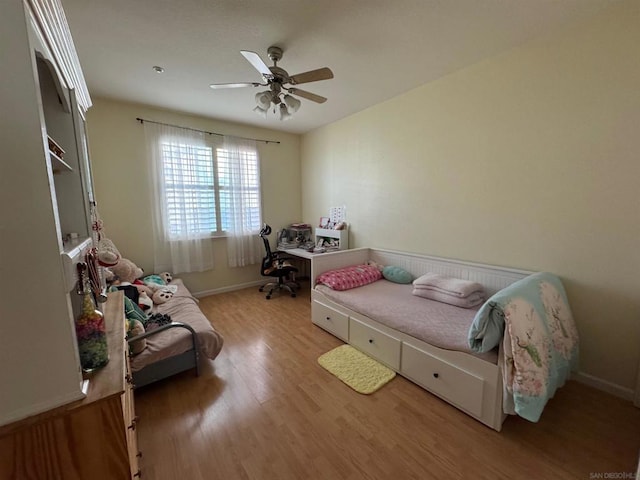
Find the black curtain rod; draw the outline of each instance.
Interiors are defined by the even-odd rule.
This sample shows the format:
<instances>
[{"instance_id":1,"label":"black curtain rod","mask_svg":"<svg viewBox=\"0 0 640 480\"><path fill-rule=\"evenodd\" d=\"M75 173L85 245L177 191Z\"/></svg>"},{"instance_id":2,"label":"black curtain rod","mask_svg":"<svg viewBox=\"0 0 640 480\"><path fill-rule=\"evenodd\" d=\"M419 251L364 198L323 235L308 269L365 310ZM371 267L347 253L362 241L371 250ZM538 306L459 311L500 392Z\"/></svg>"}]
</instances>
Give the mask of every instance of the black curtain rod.
<instances>
[{"instance_id":1,"label":"black curtain rod","mask_svg":"<svg viewBox=\"0 0 640 480\"><path fill-rule=\"evenodd\" d=\"M202 130L171 124L154 121L137 117L136 120L142 124L145 122L161 125L175 127L184 129L208 134L212 135L225 136L224 134ZM251 138L247 137L240 137L232 135L227 135L230 136L247 140L253 140L259 142L263 142L267 144L272 143L276 144L280 144L282 142L278 141L268 140Z\"/></svg>"}]
</instances>

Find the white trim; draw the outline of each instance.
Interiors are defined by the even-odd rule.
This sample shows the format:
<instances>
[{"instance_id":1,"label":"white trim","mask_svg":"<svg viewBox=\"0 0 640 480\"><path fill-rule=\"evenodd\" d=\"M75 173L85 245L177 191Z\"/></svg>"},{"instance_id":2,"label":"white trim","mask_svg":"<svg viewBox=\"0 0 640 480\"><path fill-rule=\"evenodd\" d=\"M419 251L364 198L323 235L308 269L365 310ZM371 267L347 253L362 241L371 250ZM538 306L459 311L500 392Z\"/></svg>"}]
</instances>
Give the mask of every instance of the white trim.
<instances>
[{"instance_id":1,"label":"white trim","mask_svg":"<svg viewBox=\"0 0 640 480\"><path fill-rule=\"evenodd\" d=\"M67 86L76 90L78 102L84 111L88 110L92 104L85 80L62 5L60 0L26 0L25 4L42 34L42 36L51 52L56 63L56 68L61 72Z\"/></svg>"},{"instance_id":2,"label":"white trim","mask_svg":"<svg viewBox=\"0 0 640 480\"><path fill-rule=\"evenodd\" d=\"M194 297L198 298L239 290L251 287L258 286L268 283L267 279L259 280L219 288L197 292L192 294Z\"/></svg>"},{"instance_id":3,"label":"white trim","mask_svg":"<svg viewBox=\"0 0 640 480\"><path fill-rule=\"evenodd\" d=\"M581 371L571 375L571 379L611 394L629 401L633 401L634 397L634 390L591 375Z\"/></svg>"}]
</instances>

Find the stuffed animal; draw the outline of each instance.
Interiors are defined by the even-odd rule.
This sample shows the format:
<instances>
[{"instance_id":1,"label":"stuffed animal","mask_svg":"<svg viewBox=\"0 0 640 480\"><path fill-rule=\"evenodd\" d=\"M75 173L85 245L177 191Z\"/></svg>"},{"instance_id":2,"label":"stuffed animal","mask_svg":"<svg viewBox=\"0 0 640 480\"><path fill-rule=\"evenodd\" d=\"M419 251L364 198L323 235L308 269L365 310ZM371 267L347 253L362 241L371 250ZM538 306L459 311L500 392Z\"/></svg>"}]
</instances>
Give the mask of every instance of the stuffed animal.
<instances>
[{"instance_id":1,"label":"stuffed animal","mask_svg":"<svg viewBox=\"0 0 640 480\"><path fill-rule=\"evenodd\" d=\"M163 280L165 284L169 284L172 280L172 274L169 272L163 272L157 275Z\"/></svg>"},{"instance_id":2,"label":"stuffed animal","mask_svg":"<svg viewBox=\"0 0 640 480\"><path fill-rule=\"evenodd\" d=\"M159 289L153 294L152 299L154 304L160 305L165 303L173 297L173 293L169 290L165 289Z\"/></svg>"},{"instance_id":3,"label":"stuffed animal","mask_svg":"<svg viewBox=\"0 0 640 480\"><path fill-rule=\"evenodd\" d=\"M144 283L139 279L137 279L131 284L138 290L139 294L145 293L150 299L155 291L155 290L151 288Z\"/></svg>"},{"instance_id":4,"label":"stuffed animal","mask_svg":"<svg viewBox=\"0 0 640 480\"><path fill-rule=\"evenodd\" d=\"M128 325L127 338L131 338L146 332L143 324L139 320L129 319L127 323ZM146 339L145 338L132 342L129 346L131 355L136 355L142 352L146 347Z\"/></svg>"},{"instance_id":5,"label":"stuffed animal","mask_svg":"<svg viewBox=\"0 0 640 480\"><path fill-rule=\"evenodd\" d=\"M142 280L144 284L155 292L165 286L166 286L166 282L161 276L156 274L145 276Z\"/></svg>"},{"instance_id":6,"label":"stuffed animal","mask_svg":"<svg viewBox=\"0 0 640 480\"><path fill-rule=\"evenodd\" d=\"M104 278L106 282L110 284L116 280L116 276L115 275L111 270L110 268L104 268L103 271Z\"/></svg>"},{"instance_id":7,"label":"stuffed animal","mask_svg":"<svg viewBox=\"0 0 640 480\"><path fill-rule=\"evenodd\" d=\"M144 311L151 309L153 306L153 302L146 292L143 291L139 293L138 306Z\"/></svg>"},{"instance_id":8,"label":"stuffed animal","mask_svg":"<svg viewBox=\"0 0 640 480\"><path fill-rule=\"evenodd\" d=\"M142 277L144 271L133 262L125 258L121 258L115 266L110 267L111 271L118 278L121 283L124 282L132 283L138 278Z\"/></svg>"}]
</instances>

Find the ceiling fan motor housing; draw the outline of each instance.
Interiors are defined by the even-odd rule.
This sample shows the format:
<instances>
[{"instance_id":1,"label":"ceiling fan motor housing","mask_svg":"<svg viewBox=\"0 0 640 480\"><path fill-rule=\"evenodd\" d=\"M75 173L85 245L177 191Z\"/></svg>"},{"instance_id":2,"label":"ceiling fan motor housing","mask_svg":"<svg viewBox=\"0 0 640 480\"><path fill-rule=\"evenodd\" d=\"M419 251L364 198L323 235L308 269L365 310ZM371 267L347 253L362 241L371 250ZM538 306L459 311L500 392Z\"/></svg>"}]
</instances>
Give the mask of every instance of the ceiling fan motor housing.
<instances>
[{"instance_id":1,"label":"ceiling fan motor housing","mask_svg":"<svg viewBox=\"0 0 640 480\"><path fill-rule=\"evenodd\" d=\"M268 56L274 63L274 64L281 60L283 54L283 50L279 47L275 46L272 46L268 48L267 52Z\"/></svg>"}]
</instances>

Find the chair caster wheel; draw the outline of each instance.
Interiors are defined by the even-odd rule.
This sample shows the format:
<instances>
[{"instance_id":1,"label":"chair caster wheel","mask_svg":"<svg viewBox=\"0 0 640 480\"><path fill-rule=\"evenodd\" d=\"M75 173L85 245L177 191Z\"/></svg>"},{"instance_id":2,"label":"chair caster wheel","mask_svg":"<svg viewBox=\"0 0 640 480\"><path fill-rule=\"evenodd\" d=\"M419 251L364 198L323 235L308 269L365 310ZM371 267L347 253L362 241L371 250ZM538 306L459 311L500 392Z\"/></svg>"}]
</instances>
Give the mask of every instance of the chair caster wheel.
<instances>
[{"instance_id":1,"label":"chair caster wheel","mask_svg":"<svg viewBox=\"0 0 640 480\"><path fill-rule=\"evenodd\" d=\"M263 292L263 287L260 287L259 290L259 292Z\"/></svg>"},{"instance_id":2,"label":"chair caster wheel","mask_svg":"<svg viewBox=\"0 0 640 480\"><path fill-rule=\"evenodd\" d=\"M268 295L266 297L267 300L271 299L271 297L272 296Z\"/></svg>"},{"instance_id":3,"label":"chair caster wheel","mask_svg":"<svg viewBox=\"0 0 640 480\"><path fill-rule=\"evenodd\" d=\"M295 292L294 294L293 292L291 295L292 298L295 298L296 296Z\"/></svg>"}]
</instances>

